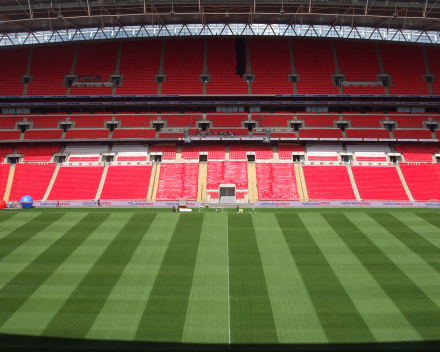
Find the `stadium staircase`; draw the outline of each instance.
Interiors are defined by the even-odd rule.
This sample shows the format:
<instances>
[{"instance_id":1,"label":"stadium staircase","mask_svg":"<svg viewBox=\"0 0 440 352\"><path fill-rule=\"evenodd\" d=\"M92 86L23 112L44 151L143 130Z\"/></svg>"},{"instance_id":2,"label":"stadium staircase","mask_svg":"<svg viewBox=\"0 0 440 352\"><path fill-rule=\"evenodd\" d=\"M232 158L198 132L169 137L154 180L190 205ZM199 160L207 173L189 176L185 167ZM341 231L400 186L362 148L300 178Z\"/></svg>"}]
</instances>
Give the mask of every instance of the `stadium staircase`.
<instances>
[{"instance_id":1,"label":"stadium staircase","mask_svg":"<svg viewBox=\"0 0 440 352\"><path fill-rule=\"evenodd\" d=\"M95 198L96 199L100 199L101 195L105 182L109 167L109 166L107 163L104 167L104 169L101 178L97 191Z\"/></svg>"},{"instance_id":2,"label":"stadium staircase","mask_svg":"<svg viewBox=\"0 0 440 352\"><path fill-rule=\"evenodd\" d=\"M32 46L29 50L27 63L25 75L30 75L31 64L32 60L32 50L33 52ZM24 83L23 86L23 96L25 96L27 95L28 85L29 85L28 83Z\"/></svg>"},{"instance_id":3,"label":"stadium staircase","mask_svg":"<svg viewBox=\"0 0 440 352\"><path fill-rule=\"evenodd\" d=\"M249 162L247 163L248 177L249 201L252 203L258 201L257 177L256 174L256 166L255 162Z\"/></svg>"},{"instance_id":4,"label":"stadium staircase","mask_svg":"<svg viewBox=\"0 0 440 352\"><path fill-rule=\"evenodd\" d=\"M396 164L396 169L402 184L405 191L408 197L411 201L415 201L414 197L413 197L406 181L403 174L399 164Z\"/></svg>"},{"instance_id":5,"label":"stadium staircase","mask_svg":"<svg viewBox=\"0 0 440 352\"><path fill-rule=\"evenodd\" d=\"M357 187L352 170L350 165L347 165L347 170L354 193L357 201L360 201L361 199L358 188Z\"/></svg>"},{"instance_id":6,"label":"stadium staircase","mask_svg":"<svg viewBox=\"0 0 440 352\"><path fill-rule=\"evenodd\" d=\"M335 44L335 43L332 39L331 44L332 42L332 50L335 67L335 72L336 74L340 74L342 72L340 72L338 59L337 52ZM339 94L343 95L343 91L342 87L338 87L339 91Z\"/></svg>"},{"instance_id":7,"label":"stadium staircase","mask_svg":"<svg viewBox=\"0 0 440 352\"><path fill-rule=\"evenodd\" d=\"M197 200L197 202L205 202L206 200L207 179L207 162L200 162L199 165L198 187Z\"/></svg>"},{"instance_id":8,"label":"stadium staircase","mask_svg":"<svg viewBox=\"0 0 440 352\"><path fill-rule=\"evenodd\" d=\"M15 165L10 165L9 173L3 199L6 203L9 199L12 187L15 171Z\"/></svg>"},{"instance_id":9,"label":"stadium staircase","mask_svg":"<svg viewBox=\"0 0 440 352\"><path fill-rule=\"evenodd\" d=\"M153 166L152 173L151 172L149 187L148 192L149 200L153 202L156 201L156 197L158 188L161 164L156 162Z\"/></svg>"},{"instance_id":10,"label":"stadium staircase","mask_svg":"<svg viewBox=\"0 0 440 352\"><path fill-rule=\"evenodd\" d=\"M225 148L225 160L230 160L229 155L229 145L226 145Z\"/></svg>"},{"instance_id":11,"label":"stadium staircase","mask_svg":"<svg viewBox=\"0 0 440 352\"><path fill-rule=\"evenodd\" d=\"M308 202L309 200L304 174L302 165L300 164L296 164L295 162L294 166L297 185L299 197L299 200L304 202Z\"/></svg>"},{"instance_id":12,"label":"stadium staircase","mask_svg":"<svg viewBox=\"0 0 440 352\"><path fill-rule=\"evenodd\" d=\"M50 193L55 182L57 176L60 169L61 165L57 164L57 166L56 166L53 174L46 191L43 197L42 201L46 201Z\"/></svg>"},{"instance_id":13,"label":"stadium staircase","mask_svg":"<svg viewBox=\"0 0 440 352\"><path fill-rule=\"evenodd\" d=\"M279 161L279 159L278 146L274 146L272 147L273 151L273 155L272 160L277 161Z\"/></svg>"},{"instance_id":14,"label":"stadium staircase","mask_svg":"<svg viewBox=\"0 0 440 352\"><path fill-rule=\"evenodd\" d=\"M375 45L378 58L381 74L385 74L385 71L383 63L382 57L378 43L377 41L375 44ZM389 95L390 94L389 89L388 87L384 87L385 91L385 94Z\"/></svg>"},{"instance_id":15,"label":"stadium staircase","mask_svg":"<svg viewBox=\"0 0 440 352\"><path fill-rule=\"evenodd\" d=\"M114 73L114 75L119 75L119 71L121 59L122 54L123 42L125 42L121 40L119 46L117 57L116 65ZM117 87L115 84L112 89L112 95L116 95L116 91ZM110 136L109 138L111 138Z\"/></svg>"},{"instance_id":16,"label":"stadium staircase","mask_svg":"<svg viewBox=\"0 0 440 352\"><path fill-rule=\"evenodd\" d=\"M70 72L70 75L74 75L75 73L76 64L78 59L79 53L80 44L78 43L76 46L74 55ZM67 88L66 91L66 95L69 96L70 94L71 88Z\"/></svg>"}]
</instances>

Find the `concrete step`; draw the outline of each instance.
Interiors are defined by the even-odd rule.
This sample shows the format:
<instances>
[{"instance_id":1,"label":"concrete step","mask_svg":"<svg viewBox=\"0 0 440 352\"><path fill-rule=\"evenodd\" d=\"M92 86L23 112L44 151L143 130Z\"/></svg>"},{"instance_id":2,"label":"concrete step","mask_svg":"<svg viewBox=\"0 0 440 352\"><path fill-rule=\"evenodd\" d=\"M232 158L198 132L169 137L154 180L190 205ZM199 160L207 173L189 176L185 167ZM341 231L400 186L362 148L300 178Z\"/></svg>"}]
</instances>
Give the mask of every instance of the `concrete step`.
<instances>
[{"instance_id":1,"label":"concrete step","mask_svg":"<svg viewBox=\"0 0 440 352\"><path fill-rule=\"evenodd\" d=\"M309 199L306 185L304 176L302 164L295 164L294 168L296 177L297 185L300 201L304 201L305 202L309 201Z\"/></svg>"},{"instance_id":2,"label":"concrete step","mask_svg":"<svg viewBox=\"0 0 440 352\"><path fill-rule=\"evenodd\" d=\"M176 161L180 161L182 162L185 160L182 157L182 151L183 147L181 146L177 146L176 153Z\"/></svg>"},{"instance_id":3,"label":"concrete step","mask_svg":"<svg viewBox=\"0 0 440 352\"><path fill-rule=\"evenodd\" d=\"M249 200L252 204L259 200L258 199L257 179L256 174L256 166L255 162L248 162L247 166L248 174L248 182L249 196Z\"/></svg>"},{"instance_id":4,"label":"concrete step","mask_svg":"<svg viewBox=\"0 0 440 352\"><path fill-rule=\"evenodd\" d=\"M399 164L397 164L396 167L396 169L398 173L400 179L407 195L410 201L415 201L411 193L406 181L402 172Z\"/></svg>"},{"instance_id":5,"label":"concrete step","mask_svg":"<svg viewBox=\"0 0 440 352\"><path fill-rule=\"evenodd\" d=\"M51 179L49 183L48 187L44 195L42 200L45 201L47 200L54 184L59 171L61 165L57 165L55 169Z\"/></svg>"},{"instance_id":6,"label":"concrete step","mask_svg":"<svg viewBox=\"0 0 440 352\"><path fill-rule=\"evenodd\" d=\"M95 198L96 200L100 198L106 178L108 172L109 164L105 165L101 178L100 184L99 184L97 192Z\"/></svg>"},{"instance_id":7,"label":"concrete step","mask_svg":"<svg viewBox=\"0 0 440 352\"><path fill-rule=\"evenodd\" d=\"M156 201L156 198L159 180L160 170L161 163L156 163L158 164L153 164L153 167L150 179L148 194L149 196L149 200L153 202Z\"/></svg>"},{"instance_id":8,"label":"concrete step","mask_svg":"<svg viewBox=\"0 0 440 352\"><path fill-rule=\"evenodd\" d=\"M4 195L2 199L6 202L8 202L12 186L14 176L15 172L15 165L11 165L8 177Z\"/></svg>"},{"instance_id":9,"label":"concrete step","mask_svg":"<svg viewBox=\"0 0 440 352\"><path fill-rule=\"evenodd\" d=\"M279 157L278 146L272 146L273 152L273 160L275 161L279 161Z\"/></svg>"},{"instance_id":10,"label":"concrete step","mask_svg":"<svg viewBox=\"0 0 440 352\"><path fill-rule=\"evenodd\" d=\"M229 147L227 144L225 147L225 160L229 160Z\"/></svg>"},{"instance_id":11,"label":"concrete step","mask_svg":"<svg viewBox=\"0 0 440 352\"><path fill-rule=\"evenodd\" d=\"M199 164L198 185L197 202L206 202L206 197L207 177L207 162L200 162Z\"/></svg>"},{"instance_id":12,"label":"concrete step","mask_svg":"<svg viewBox=\"0 0 440 352\"><path fill-rule=\"evenodd\" d=\"M359 191L357 187L353 173L350 165L347 165L347 169L350 180L352 187L353 190L356 198L356 200L360 201L361 199Z\"/></svg>"}]
</instances>

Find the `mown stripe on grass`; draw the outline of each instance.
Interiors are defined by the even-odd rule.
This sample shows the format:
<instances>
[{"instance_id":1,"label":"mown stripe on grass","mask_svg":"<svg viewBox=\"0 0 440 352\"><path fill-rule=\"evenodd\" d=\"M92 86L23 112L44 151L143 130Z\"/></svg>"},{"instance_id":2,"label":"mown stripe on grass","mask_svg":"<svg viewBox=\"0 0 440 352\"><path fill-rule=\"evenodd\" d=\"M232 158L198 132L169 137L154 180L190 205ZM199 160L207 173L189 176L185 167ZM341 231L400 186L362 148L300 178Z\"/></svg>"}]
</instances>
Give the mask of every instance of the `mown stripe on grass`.
<instances>
[{"instance_id":1,"label":"mown stripe on grass","mask_svg":"<svg viewBox=\"0 0 440 352\"><path fill-rule=\"evenodd\" d=\"M93 323L100 312L113 288L119 279L123 271L156 215L154 212L147 214L134 214L105 250L65 303L44 330L42 335L60 337L65 336L67 327L70 338L85 338Z\"/></svg>"},{"instance_id":2,"label":"mown stripe on grass","mask_svg":"<svg viewBox=\"0 0 440 352\"><path fill-rule=\"evenodd\" d=\"M434 339L440 336L439 324L440 320L440 308L416 285L364 234L360 231L358 227L343 214L339 213L327 213L322 215L346 244L350 248L392 301L399 311L388 304L385 308L385 300L375 300L370 303L371 314L376 315L378 331L388 335L388 341L402 340L414 340L419 338L408 326L408 321L423 339ZM381 324L383 319L387 320L385 324ZM433 321L437 321L434 325L430 325ZM407 321L402 320L403 315Z\"/></svg>"},{"instance_id":3,"label":"mown stripe on grass","mask_svg":"<svg viewBox=\"0 0 440 352\"><path fill-rule=\"evenodd\" d=\"M140 340L164 342L181 342L182 338L190 293L193 280L194 269L196 261L204 215L196 213L197 214L184 214L180 216L167 250L146 306L139 324L135 339Z\"/></svg>"},{"instance_id":4,"label":"mown stripe on grass","mask_svg":"<svg viewBox=\"0 0 440 352\"><path fill-rule=\"evenodd\" d=\"M86 337L89 339L133 340L138 326L162 262L170 240L179 218L179 214L171 213L158 213L125 269L118 282L114 287L105 304Z\"/></svg>"},{"instance_id":5,"label":"mown stripe on grass","mask_svg":"<svg viewBox=\"0 0 440 352\"><path fill-rule=\"evenodd\" d=\"M18 214L17 213L9 211L1 211L0 214L0 223L2 223L7 220L8 220L14 216Z\"/></svg>"},{"instance_id":6,"label":"mown stripe on grass","mask_svg":"<svg viewBox=\"0 0 440 352\"><path fill-rule=\"evenodd\" d=\"M42 213L38 212L20 212L16 213L12 212L7 212L8 218L1 222L0 240L1 239L9 235L9 234L22 226L27 222L42 214Z\"/></svg>"},{"instance_id":7,"label":"mown stripe on grass","mask_svg":"<svg viewBox=\"0 0 440 352\"><path fill-rule=\"evenodd\" d=\"M395 217L387 213L370 213L372 214L367 214L409 248L429 264L435 270L440 273L440 263L439 259L440 253L440 249L421 236L416 232L403 223Z\"/></svg>"},{"instance_id":8,"label":"mown stripe on grass","mask_svg":"<svg viewBox=\"0 0 440 352\"><path fill-rule=\"evenodd\" d=\"M264 271L278 337L280 343L324 343L328 341L306 287L274 214L266 213L252 214L255 231Z\"/></svg>"},{"instance_id":9,"label":"mown stripe on grass","mask_svg":"<svg viewBox=\"0 0 440 352\"><path fill-rule=\"evenodd\" d=\"M95 229L110 215L107 213L94 213L88 215L67 231L62 237L57 239L54 243L43 252L0 290L0 326L2 326L29 298L53 273L74 251Z\"/></svg>"},{"instance_id":10,"label":"mown stripe on grass","mask_svg":"<svg viewBox=\"0 0 440 352\"><path fill-rule=\"evenodd\" d=\"M6 236L0 239L0 260L28 241L30 239L45 228L62 217L65 213L43 213L38 216L32 219L25 223L20 227L10 233Z\"/></svg>"},{"instance_id":11,"label":"mown stripe on grass","mask_svg":"<svg viewBox=\"0 0 440 352\"><path fill-rule=\"evenodd\" d=\"M411 226L412 229L424 237L429 241L436 246L440 248L440 221L438 213L418 213L416 216L414 213L410 213L411 216L403 217L398 213L393 214L393 215L408 226Z\"/></svg>"},{"instance_id":12,"label":"mown stripe on grass","mask_svg":"<svg viewBox=\"0 0 440 352\"><path fill-rule=\"evenodd\" d=\"M55 271L2 327L0 331L4 333L17 333L25 335L39 336L70 296L109 245L119 233L132 216L134 214L126 213L112 213L64 262L58 267ZM70 331L66 329L66 338Z\"/></svg>"},{"instance_id":13,"label":"mown stripe on grass","mask_svg":"<svg viewBox=\"0 0 440 352\"><path fill-rule=\"evenodd\" d=\"M378 225L368 214L359 212L355 213L345 213L346 217L352 221L366 236L400 268L437 306L440 307L440 299L439 290L440 274L436 271L415 253L384 228Z\"/></svg>"},{"instance_id":14,"label":"mown stripe on grass","mask_svg":"<svg viewBox=\"0 0 440 352\"><path fill-rule=\"evenodd\" d=\"M247 214L228 214L229 261L230 297L230 325L231 343L278 343L278 338L261 259L251 215Z\"/></svg>"},{"instance_id":15,"label":"mown stripe on grass","mask_svg":"<svg viewBox=\"0 0 440 352\"><path fill-rule=\"evenodd\" d=\"M329 342L361 342L366 341L370 342L375 341L374 337L333 270L327 261L326 258L300 217L296 214L288 214L278 213L275 215L283 233L292 255L296 263L311 299L314 305L322 326L325 332ZM313 216L317 215L313 212Z\"/></svg>"}]
</instances>

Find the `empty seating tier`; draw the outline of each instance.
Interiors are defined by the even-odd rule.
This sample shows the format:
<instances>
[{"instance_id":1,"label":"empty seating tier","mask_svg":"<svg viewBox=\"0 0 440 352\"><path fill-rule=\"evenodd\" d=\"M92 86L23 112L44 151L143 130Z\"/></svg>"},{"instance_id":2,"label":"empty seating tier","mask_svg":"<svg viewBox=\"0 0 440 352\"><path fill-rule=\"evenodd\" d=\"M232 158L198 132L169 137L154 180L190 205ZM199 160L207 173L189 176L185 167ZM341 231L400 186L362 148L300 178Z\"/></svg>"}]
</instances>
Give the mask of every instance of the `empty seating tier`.
<instances>
[{"instance_id":1,"label":"empty seating tier","mask_svg":"<svg viewBox=\"0 0 440 352\"><path fill-rule=\"evenodd\" d=\"M102 174L104 166L61 166L53 186L49 195L48 200L91 200L95 198Z\"/></svg>"},{"instance_id":2,"label":"empty seating tier","mask_svg":"<svg viewBox=\"0 0 440 352\"><path fill-rule=\"evenodd\" d=\"M9 175L10 168L10 164L0 164L0 199L4 199L3 198L7 184L8 179Z\"/></svg>"},{"instance_id":3,"label":"empty seating tier","mask_svg":"<svg viewBox=\"0 0 440 352\"><path fill-rule=\"evenodd\" d=\"M351 152L355 154L357 161L369 161L367 160L376 161L387 161L387 157L386 153L390 153L391 151L390 146L383 144L357 144L353 145L346 145L346 149L349 154Z\"/></svg>"},{"instance_id":4,"label":"empty seating tier","mask_svg":"<svg viewBox=\"0 0 440 352\"><path fill-rule=\"evenodd\" d=\"M393 120L397 122L398 127L408 127L423 128L423 121L429 121L428 117L422 116L390 116L389 118L392 122Z\"/></svg>"},{"instance_id":5,"label":"empty seating tier","mask_svg":"<svg viewBox=\"0 0 440 352\"><path fill-rule=\"evenodd\" d=\"M381 116L361 115L355 115L353 116L349 115L345 115L343 119L345 120L349 120L351 122L351 126L354 127L381 127L380 121L384 121L386 120L385 116L379 115Z\"/></svg>"},{"instance_id":6,"label":"empty seating tier","mask_svg":"<svg viewBox=\"0 0 440 352\"><path fill-rule=\"evenodd\" d=\"M352 166L352 169L356 184L360 194L361 199L366 200L408 200L408 198L395 167L367 166Z\"/></svg>"},{"instance_id":7,"label":"empty seating tier","mask_svg":"<svg viewBox=\"0 0 440 352\"><path fill-rule=\"evenodd\" d=\"M122 166L109 166L100 199L115 200L145 200L147 196L150 179L152 168L153 167L145 165L133 166Z\"/></svg>"},{"instance_id":8,"label":"empty seating tier","mask_svg":"<svg viewBox=\"0 0 440 352\"><path fill-rule=\"evenodd\" d=\"M20 131L16 130L12 131L0 131L0 140L18 140L20 137Z\"/></svg>"},{"instance_id":9,"label":"empty seating tier","mask_svg":"<svg viewBox=\"0 0 440 352\"><path fill-rule=\"evenodd\" d=\"M293 120L293 115L285 114L286 115L279 114L281 115L271 114L266 114L262 115L262 122L261 126L270 127L290 127L292 126L288 125L288 120Z\"/></svg>"},{"instance_id":10,"label":"empty seating tier","mask_svg":"<svg viewBox=\"0 0 440 352\"><path fill-rule=\"evenodd\" d=\"M148 147L140 145L114 145L112 148L112 152L117 154L117 161L146 161L148 154Z\"/></svg>"},{"instance_id":11,"label":"empty seating tier","mask_svg":"<svg viewBox=\"0 0 440 352\"><path fill-rule=\"evenodd\" d=\"M150 152L153 153L159 153L162 155L162 159L175 159L176 157L176 152L177 150L176 145L156 145L151 147Z\"/></svg>"},{"instance_id":12,"label":"empty seating tier","mask_svg":"<svg viewBox=\"0 0 440 352\"><path fill-rule=\"evenodd\" d=\"M98 161L101 153L108 153L108 145L99 146L101 145L95 146L89 146L85 145L75 146L69 145L65 148L64 152L70 155L69 161Z\"/></svg>"},{"instance_id":13,"label":"empty seating tier","mask_svg":"<svg viewBox=\"0 0 440 352\"><path fill-rule=\"evenodd\" d=\"M70 121L74 121L75 122L74 127L77 128L89 128L96 127L101 128L106 127L105 124L106 121L109 121L113 118L109 115L89 115L87 116L72 116L70 117Z\"/></svg>"},{"instance_id":14,"label":"empty seating tier","mask_svg":"<svg viewBox=\"0 0 440 352\"><path fill-rule=\"evenodd\" d=\"M39 130L35 130L31 129L33 130L26 130L25 134L24 135L24 139L60 139L62 135L62 130L58 129L54 130L49 130L45 129Z\"/></svg>"},{"instance_id":15,"label":"empty seating tier","mask_svg":"<svg viewBox=\"0 0 440 352\"><path fill-rule=\"evenodd\" d=\"M125 128L126 127L150 127L151 123L150 122L158 119L157 115L141 115L135 114L133 115L120 115L116 117L117 122L119 119L121 122L121 127Z\"/></svg>"},{"instance_id":16,"label":"empty seating tier","mask_svg":"<svg viewBox=\"0 0 440 352\"><path fill-rule=\"evenodd\" d=\"M335 115L322 115L316 114L318 115L300 115L296 116L298 121L304 120L305 127L335 127L334 121L336 120L339 121L339 116Z\"/></svg>"},{"instance_id":17,"label":"empty seating tier","mask_svg":"<svg viewBox=\"0 0 440 352\"><path fill-rule=\"evenodd\" d=\"M156 200L197 200L198 182L198 175L199 163L162 163L161 165Z\"/></svg>"},{"instance_id":18,"label":"empty seating tier","mask_svg":"<svg viewBox=\"0 0 440 352\"><path fill-rule=\"evenodd\" d=\"M109 130L107 129L70 129L66 132L65 139L87 139L108 138L109 134Z\"/></svg>"},{"instance_id":19,"label":"empty seating tier","mask_svg":"<svg viewBox=\"0 0 440 352\"><path fill-rule=\"evenodd\" d=\"M39 145L37 146L19 146L17 150L17 154L24 154L23 158L23 162L47 162L51 161L52 155L60 150L60 145Z\"/></svg>"},{"instance_id":20,"label":"empty seating tier","mask_svg":"<svg viewBox=\"0 0 440 352\"><path fill-rule=\"evenodd\" d=\"M287 145L279 144L278 146L278 150L279 158L282 159L292 159L292 153L304 153L304 147L299 145Z\"/></svg>"},{"instance_id":21,"label":"empty seating tier","mask_svg":"<svg viewBox=\"0 0 440 352\"><path fill-rule=\"evenodd\" d=\"M0 129L14 129L16 124L16 122L21 122L23 121L23 117L22 116L4 115L5 116L0 116Z\"/></svg>"},{"instance_id":22,"label":"empty seating tier","mask_svg":"<svg viewBox=\"0 0 440 352\"><path fill-rule=\"evenodd\" d=\"M435 46L427 46L426 48L429 64L430 72L436 76L434 77L440 77L440 48L439 48ZM440 95L440 80L436 80L432 83L433 93L436 95Z\"/></svg>"},{"instance_id":23,"label":"empty seating tier","mask_svg":"<svg viewBox=\"0 0 440 352\"><path fill-rule=\"evenodd\" d=\"M55 128L58 126L58 122L61 121L65 121L66 117L64 116L32 116L27 118L28 123L29 122L33 122L32 127L33 128Z\"/></svg>"},{"instance_id":24,"label":"empty seating tier","mask_svg":"<svg viewBox=\"0 0 440 352\"><path fill-rule=\"evenodd\" d=\"M343 138L342 132L339 128L313 129L304 128L300 128L299 130L299 134L300 138Z\"/></svg>"},{"instance_id":25,"label":"empty seating tier","mask_svg":"<svg viewBox=\"0 0 440 352\"><path fill-rule=\"evenodd\" d=\"M235 184L237 189L248 189L247 161L209 161L207 171L207 190L218 190L220 184Z\"/></svg>"},{"instance_id":26,"label":"empty seating tier","mask_svg":"<svg viewBox=\"0 0 440 352\"><path fill-rule=\"evenodd\" d=\"M2 83L0 86L0 95L5 96L21 96L23 93L23 84L21 81L22 75L26 74L26 68L28 59L29 49L27 48L14 48L6 50L0 50L0 76L2 79Z\"/></svg>"},{"instance_id":27,"label":"empty seating tier","mask_svg":"<svg viewBox=\"0 0 440 352\"><path fill-rule=\"evenodd\" d=\"M423 129L394 129L393 131L395 139L432 139L432 135L430 130L426 129L422 130ZM436 132L438 131L437 129Z\"/></svg>"},{"instance_id":28,"label":"empty seating tier","mask_svg":"<svg viewBox=\"0 0 440 352\"><path fill-rule=\"evenodd\" d=\"M193 120L191 115L181 114L177 115L161 115L161 121L166 121L166 127L188 127L195 126L196 116L198 119L202 119L201 115L197 116L195 115Z\"/></svg>"},{"instance_id":29,"label":"empty seating tier","mask_svg":"<svg viewBox=\"0 0 440 352\"><path fill-rule=\"evenodd\" d=\"M355 199L355 197L346 166L316 166L304 165L303 168L306 185L309 198L315 200L336 200Z\"/></svg>"},{"instance_id":30,"label":"empty seating tier","mask_svg":"<svg viewBox=\"0 0 440 352\"><path fill-rule=\"evenodd\" d=\"M15 167L15 171L11 190L9 200L15 201L19 201L23 196L27 195L31 196L34 200L42 200L53 175L57 163L18 163Z\"/></svg>"},{"instance_id":31,"label":"empty seating tier","mask_svg":"<svg viewBox=\"0 0 440 352\"><path fill-rule=\"evenodd\" d=\"M274 199L287 200L294 200L299 198L294 167L294 163L256 163L257 186L258 190L258 200L270 200Z\"/></svg>"},{"instance_id":32,"label":"empty seating tier","mask_svg":"<svg viewBox=\"0 0 440 352\"><path fill-rule=\"evenodd\" d=\"M347 138L351 138L362 139L366 138L369 139L390 139L390 135L387 129L353 129L349 128L351 129L346 129L346 134Z\"/></svg>"},{"instance_id":33,"label":"empty seating tier","mask_svg":"<svg viewBox=\"0 0 440 352\"><path fill-rule=\"evenodd\" d=\"M213 123L213 127L241 127L242 125L242 121L248 121L248 114L208 114L206 118L207 121L212 121Z\"/></svg>"},{"instance_id":34,"label":"empty seating tier","mask_svg":"<svg viewBox=\"0 0 440 352\"><path fill-rule=\"evenodd\" d=\"M0 147L0 164L4 162L3 161L5 157L5 155L12 154L14 148L11 146L2 146L4 147Z\"/></svg>"},{"instance_id":35,"label":"empty seating tier","mask_svg":"<svg viewBox=\"0 0 440 352\"><path fill-rule=\"evenodd\" d=\"M433 162L433 154L439 153L439 149L438 146L432 145L397 145L396 143L395 147L396 151L402 153L406 161L417 162Z\"/></svg>"},{"instance_id":36,"label":"empty seating tier","mask_svg":"<svg viewBox=\"0 0 440 352\"><path fill-rule=\"evenodd\" d=\"M201 152L208 153L208 159L225 159L225 145L209 145L207 146L184 146L182 150L182 158L187 159L198 159Z\"/></svg>"},{"instance_id":37,"label":"empty seating tier","mask_svg":"<svg viewBox=\"0 0 440 352\"><path fill-rule=\"evenodd\" d=\"M307 150L308 160L317 160L338 161L338 153L344 152L341 145L327 145L321 144L313 145L307 144Z\"/></svg>"},{"instance_id":38,"label":"empty seating tier","mask_svg":"<svg viewBox=\"0 0 440 352\"><path fill-rule=\"evenodd\" d=\"M248 153L255 153L255 159L271 159L273 156L272 146L253 146L233 145L229 145L229 157L232 159L246 159Z\"/></svg>"},{"instance_id":39,"label":"empty seating tier","mask_svg":"<svg viewBox=\"0 0 440 352\"><path fill-rule=\"evenodd\" d=\"M155 138L156 129L122 129L118 128L113 131L113 133L112 138L116 139L117 138Z\"/></svg>"},{"instance_id":40,"label":"empty seating tier","mask_svg":"<svg viewBox=\"0 0 440 352\"><path fill-rule=\"evenodd\" d=\"M296 134L294 132L288 133L290 132L271 132L270 137L271 138L296 138ZM256 136L255 131L253 134L254 138Z\"/></svg>"},{"instance_id":41,"label":"empty seating tier","mask_svg":"<svg viewBox=\"0 0 440 352\"><path fill-rule=\"evenodd\" d=\"M171 139L180 138L184 138L184 133L182 132L160 132L159 134L159 138L166 138Z\"/></svg>"},{"instance_id":42,"label":"empty seating tier","mask_svg":"<svg viewBox=\"0 0 440 352\"><path fill-rule=\"evenodd\" d=\"M400 167L401 169L407 184L413 197L417 201L423 201L440 200L440 165L436 163L409 164L405 163L400 163Z\"/></svg>"}]
</instances>

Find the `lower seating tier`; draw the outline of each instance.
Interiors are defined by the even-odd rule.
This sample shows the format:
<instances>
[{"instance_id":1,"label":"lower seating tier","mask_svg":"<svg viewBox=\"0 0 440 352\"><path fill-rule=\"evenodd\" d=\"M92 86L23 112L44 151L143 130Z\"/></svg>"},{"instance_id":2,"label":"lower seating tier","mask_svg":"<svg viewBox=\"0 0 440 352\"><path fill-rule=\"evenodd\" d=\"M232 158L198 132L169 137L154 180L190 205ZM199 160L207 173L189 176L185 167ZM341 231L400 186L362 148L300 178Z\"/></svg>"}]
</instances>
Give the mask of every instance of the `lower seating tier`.
<instances>
[{"instance_id":1,"label":"lower seating tier","mask_svg":"<svg viewBox=\"0 0 440 352\"><path fill-rule=\"evenodd\" d=\"M4 195L7 184L9 174L10 170L10 164L0 164L0 199L3 199L3 195Z\"/></svg>"},{"instance_id":2,"label":"lower seating tier","mask_svg":"<svg viewBox=\"0 0 440 352\"><path fill-rule=\"evenodd\" d=\"M400 167L401 169L407 184L413 197L417 201L423 201L440 200L440 164L434 163L400 163Z\"/></svg>"},{"instance_id":3,"label":"lower seating tier","mask_svg":"<svg viewBox=\"0 0 440 352\"><path fill-rule=\"evenodd\" d=\"M235 184L237 189L248 189L247 161L209 161L207 169L207 190L218 190L220 184Z\"/></svg>"},{"instance_id":4,"label":"lower seating tier","mask_svg":"<svg viewBox=\"0 0 440 352\"><path fill-rule=\"evenodd\" d=\"M158 200L197 200L198 182L198 177L199 163L162 163L160 170L159 180L156 198Z\"/></svg>"},{"instance_id":5,"label":"lower seating tier","mask_svg":"<svg viewBox=\"0 0 440 352\"><path fill-rule=\"evenodd\" d=\"M277 199L284 200L295 200L299 198L294 167L294 163L256 163L258 198L260 200L273 200Z\"/></svg>"}]
</instances>

